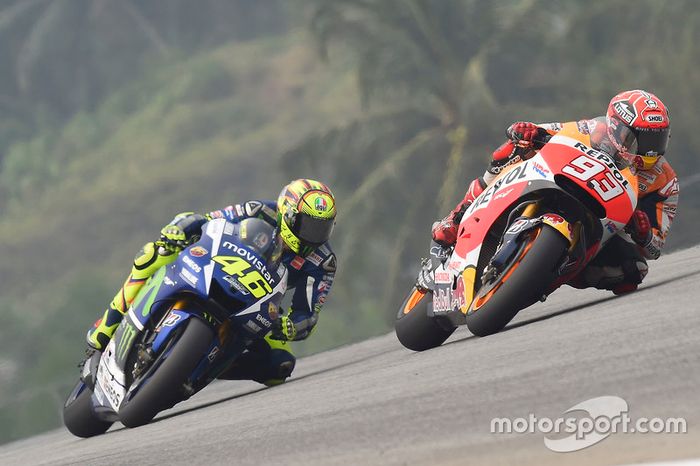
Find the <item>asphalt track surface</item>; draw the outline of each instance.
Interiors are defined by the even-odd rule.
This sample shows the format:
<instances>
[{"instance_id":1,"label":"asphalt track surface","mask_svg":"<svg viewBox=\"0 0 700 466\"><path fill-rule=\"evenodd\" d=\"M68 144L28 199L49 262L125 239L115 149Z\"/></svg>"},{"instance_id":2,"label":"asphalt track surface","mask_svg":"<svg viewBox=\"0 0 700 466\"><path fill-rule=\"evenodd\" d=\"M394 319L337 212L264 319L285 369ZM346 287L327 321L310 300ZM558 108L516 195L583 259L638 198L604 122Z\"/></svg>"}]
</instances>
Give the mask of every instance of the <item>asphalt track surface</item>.
<instances>
[{"instance_id":1,"label":"asphalt track surface","mask_svg":"<svg viewBox=\"0 0 700 466\"><path fill-rule=\"evenodd\" d=\"M641 290L624 298L594 290L560 289L547 300L522 312L504 332L482 339L471 336L466 328L460 328L442 347L416 354L401 347L393 333L300 360L290 382L267 390L251 382L217 382L175 408L160 415L152 424L136 429L123 429L118 423L104 436L85 440L75 438L62 429L0 447L0 464L222 464L347 465L400 464L622 464L700 457L700 247L669 254L654 263ZM687 434L615 434L582 451L556 454L543 446L544 434L490 434L492 417L558 417L578 402L605 395L621 396L628 402L630 417L685 417Z\"/></svg>"}]
</instances>

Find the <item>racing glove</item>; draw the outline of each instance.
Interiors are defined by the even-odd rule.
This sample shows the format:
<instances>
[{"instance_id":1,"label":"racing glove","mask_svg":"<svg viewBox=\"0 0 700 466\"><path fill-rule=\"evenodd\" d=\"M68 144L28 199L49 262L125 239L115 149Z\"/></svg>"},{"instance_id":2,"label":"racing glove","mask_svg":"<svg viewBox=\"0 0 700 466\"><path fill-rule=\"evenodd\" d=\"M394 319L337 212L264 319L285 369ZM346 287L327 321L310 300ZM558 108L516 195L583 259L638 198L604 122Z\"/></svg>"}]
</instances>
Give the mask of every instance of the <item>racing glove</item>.
<instances>
[{"instance_id":1,"label":"racing glove","mask_svg":"<svg viewBox=\"0 0 700 466\"><path fill-rule=\"evenodd\" d=\"M432 227L432 236L433 240L442 245L448 247L454 245L457 239L457 231L458 227L450 215L444 219L434 223Z\"/></svg>"},{"instance_id":2,"label":"racing glove","mask_svg":"<svg viewBox=\"0 0 700 466\"><path fill-rule=\"evenodd\" d=\"M185 248L188 244L187 237L185 233L181 227L177 225L166 225L161 231L160 239L155 244L171 252L178 252Z\"/></svg>"},{"instance_id":3,"label":"racing glove","mask_svg":"<svg viewBox=\"0 0 700 466\"><path fill-rule=\"evenodd\" d=\"M519 147L528 148L533 146L534 139L536 138L539 133L539 128L536 124L529 122L521 122L523 121L514 123L506 129L506 134L509 139Z\"/></svg>"},{"instance_id":4,"label":"racing glove","mask_svg":"<svg viewBox=\"0 0 700 466\"><path fill-rule=\"evenodd\" d=\"M651 241L652 237L651 224L648 216L643 210L635 210L629 223L628 224L628 231L633 240L640 246L646 246Z\"/></svg>"},{"instance_id":5,"label":"racing glove","mask_svg":"<svg viewBox=\"0 0 700 466\"><path fill-rule=\"evenodd\" d=\"M277 340L286 341L290 341L295 339L297 332L297 330L293 321L287 316L281 316L280 318L276 319L273 323L271 334L271 338Z\"/></svg>"},{"instance_id":6,"label":"racing glove","mask_svg":"<svg viewBox=\"0 0 700 466\"><path fill-rule=\"evenodd\" d=\"M194 243L200 238L202 225L210 219L202 215L191 212L184 212L176 216L171 223L165 226L161 231L160 241L156 241L156 245L162 247L171 252L178 253L188 246Z\"/></svg>"}]
</instances>

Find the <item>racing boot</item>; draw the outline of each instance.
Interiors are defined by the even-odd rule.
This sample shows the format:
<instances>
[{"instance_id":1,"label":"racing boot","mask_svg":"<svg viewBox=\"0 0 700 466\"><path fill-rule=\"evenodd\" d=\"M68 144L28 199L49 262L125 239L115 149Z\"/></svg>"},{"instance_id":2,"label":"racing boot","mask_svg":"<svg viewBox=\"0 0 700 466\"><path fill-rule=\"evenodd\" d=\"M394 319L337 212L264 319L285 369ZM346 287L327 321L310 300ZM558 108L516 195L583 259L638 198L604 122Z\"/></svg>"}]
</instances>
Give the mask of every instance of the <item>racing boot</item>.
<instances>
[{"instance_id":1,"label":"racing boot","mask_svg":"<svg viewBox=\"0 0 700 466\"><path fill-rule=\"evenodd\" d=\"M482 177L478 177L472 181L467 192L462 200L449 214L440 221L434 223L432 227L432 239L446 248L452 246L456 243L458 226L465 211L472 203L485 189L486 183Z\"/></svg>"},{"instance_id":2,"label":"racing boot","mask_svg":"<svg viewBox=\"0 0 700 466\"><path fill-rule=\"evenodd\" d=\"M101 351L107 346L120 322L144 284L159 268L172 262L177 258L177 252L168 248L159 241L146 244L135 258L132 269L123 286L117 293L102 316L87 333L86 337L88 346L93 349Z\"/></svg>"}]
</instances>

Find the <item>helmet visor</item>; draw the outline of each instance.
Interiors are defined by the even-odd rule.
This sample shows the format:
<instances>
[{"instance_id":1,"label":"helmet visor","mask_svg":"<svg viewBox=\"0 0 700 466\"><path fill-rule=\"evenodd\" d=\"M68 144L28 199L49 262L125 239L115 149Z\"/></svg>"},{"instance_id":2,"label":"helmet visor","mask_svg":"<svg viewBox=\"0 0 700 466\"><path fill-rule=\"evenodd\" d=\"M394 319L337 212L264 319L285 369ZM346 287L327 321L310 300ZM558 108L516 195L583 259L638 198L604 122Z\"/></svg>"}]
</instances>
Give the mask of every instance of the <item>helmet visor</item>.
<instances>
[{"instance_id":1,"label":"helmet visor","mask_svg":"<svg viewBox=\"0 0 700 466\"><path fill-rule=\"evenodd\" d=\"M611 122L609 135L613 140L613 145L619 150L617 151L635 154L637 149L637 138L635 132L629 127L619 120L613 119Z\"/></svg>"},{"instance_id":2,"label":"helmet visor","mask_svg":"<svg viewBox=\"0 0 700 466\"><path fill-rule=\"evenodd\" d=\"M303 242L309 245L316 246L320 245L326 242L330 237L334 227L334 219L324 219L312 217L304 214L299 214L292 230L297 237Z\"/></svg>"},{"instance_id":3,"label":"helmet visor","mask_svg":"<svg viewBox=\"0 0 700 466\"><path fill-rule=\"evenodd\" d=\"M643 156L653 156L664 155L668 144L670 128L641 129L637 131L637 143L636 154Z\"/></svg>"},{"instance_id":4,"label":"helmet visor","mask_svg":"<svg viewBox=\"0 0 700 466\"><path fill-rule=\"evenodd\" d=\"M612 126L611 137L615 139L614 142L620 151L635 155L654 157L664 155L667 147L670 133L670 128L632 128L621 123Z\"/></svg>"}]
</instances>

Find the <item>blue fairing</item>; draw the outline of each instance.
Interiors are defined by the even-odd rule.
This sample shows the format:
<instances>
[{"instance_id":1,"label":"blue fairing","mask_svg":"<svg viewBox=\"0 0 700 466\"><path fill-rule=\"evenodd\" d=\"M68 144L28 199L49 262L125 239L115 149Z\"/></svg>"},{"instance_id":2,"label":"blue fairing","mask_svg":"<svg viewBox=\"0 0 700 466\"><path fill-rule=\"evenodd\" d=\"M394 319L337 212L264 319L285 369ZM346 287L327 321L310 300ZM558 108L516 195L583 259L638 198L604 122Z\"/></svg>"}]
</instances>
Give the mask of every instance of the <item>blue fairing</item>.
<instances>
[{"instance_id":1,"label":"blue fairing","mask_svg":"<svg viewBox=\"0 0 700 466\"><path fill-rule=\"evenodd\" d=\"M240 224L232 224L220 218L205 224L201 240L184 250L175 261L154 276L146 287L151 287L146 293L156 293L153 297L146 294L140 295L134 309L134 315L144 326L153 312L157 311L162 303L171 302L174 295L193 294L205 301L213 299L223 308L235 315L230 317L233 322L245 327L249 332L263 336L269 329L269 301L282 299L280 293L267 293L257 298L246 286L235 273L225 274L226 264L217 262L213 258L236 258L246 263L245 274L256 273L266 282L265 286L271 290L277 286L283 278L280 274L285 269L276 265L270 270L267 262L258 252L246 245L240 234ZM254 325L246 325L252 318ZM172 327L178 327L185 318ZM258 283L255 288L263 288Z\"/></svg>"},{"instance_id":2,"label":"blue fairing","mask_svg":"<svg viewBox=\"0 0 700 466\"><path fill-rule=\"evenodd\" d=\"M140 329L157 327L149 348L157 355L178 329L192 318L200 319L213 328L215 337L190 379L207 381L222 367L246 349L251 342L265 336L270 329L286 287L286 268L280 265L271 246L276 237L273 228L258 219L248 219L236 225L223 219L215 219L204 225L201 239L183 251L173 263L160 269L144 286L135 299L133 306L114 336L116 365L126 372L128 361L129 349L136 340L135 336ZM227 327L222 335L218 330L223 324Z\"/></svg>"},{"instance_id":3,"label":"blue fairing","mask_svg":"<svg viewBox=\"0 0 700 466\"><path fill-rule=\"evenodd\" d=\"M95 413L102 419L113 420L121 407L140 393L177 345L178 334L193 317L204 322L212 329L213 338L183 385L193 392L202 388L220 373L253 342L265 336L278 316L278 308L287 284L287 270L278 262L281 255L281 241L274 228L262 220L255 218L246 219L235 225L222 218L213 220L203 226L201 240L180 253L173 263L158 270L142 287L107 347L95 361L95 367L87 365L82 375L94 380L92 400ZM77 396L84 387L78 386L74 392Z\"/></svg>"}]
</instances>

